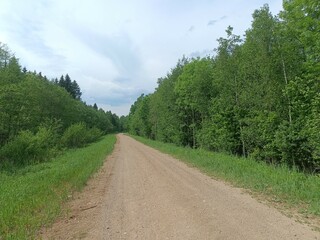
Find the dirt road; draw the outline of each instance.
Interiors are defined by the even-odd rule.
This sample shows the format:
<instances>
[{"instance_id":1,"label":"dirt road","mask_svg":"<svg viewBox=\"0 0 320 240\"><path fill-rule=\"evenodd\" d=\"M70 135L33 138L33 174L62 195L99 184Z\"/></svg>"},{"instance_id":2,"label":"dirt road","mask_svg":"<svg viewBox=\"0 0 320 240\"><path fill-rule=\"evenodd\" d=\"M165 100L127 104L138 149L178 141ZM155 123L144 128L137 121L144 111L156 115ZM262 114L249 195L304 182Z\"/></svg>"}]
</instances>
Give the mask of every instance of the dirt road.
<instances>
[{"instance_id":1,"label":"dirt road","mask_svg":"<svg viewBox=\"0 0 320 240\"><path fill-rule=\"evenodd\" d=\"M83 192L75 196L69 204L70 211L67 218L60 219L51 229L45 230L41 237L45 239L146 239L154 240L161 239L224 239L242 239L246 240L269 239L320 239L320 233L312 231L309 227L296 222L280 213L276 210L260 203L240 189L231 187L222 182L214 180L172 158L123 135L118 135L118 141L113 154L106 162L99 174L91 180Z\"/></svg>"}]
</instances>

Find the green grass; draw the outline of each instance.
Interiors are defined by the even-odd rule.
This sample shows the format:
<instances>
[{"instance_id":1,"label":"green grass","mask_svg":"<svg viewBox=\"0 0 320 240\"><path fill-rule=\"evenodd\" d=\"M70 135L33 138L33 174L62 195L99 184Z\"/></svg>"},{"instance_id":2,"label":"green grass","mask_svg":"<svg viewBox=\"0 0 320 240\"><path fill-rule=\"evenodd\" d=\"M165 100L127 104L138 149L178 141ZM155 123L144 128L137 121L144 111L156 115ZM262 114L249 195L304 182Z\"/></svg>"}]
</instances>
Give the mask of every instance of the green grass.
<instances>
[{"instance_id":1,"label":"green grass","mask_svg":"<svg viewBox=\"0 0 320 240\"><path fill-rule=\"evenodd\" d=\"M62 155L54 159L49 162L27 167L18 171L13 174L0 173L0 239L34 239L40 227L48 225L61 213L61 206L74 191L78 191L82 189L91 175L99 169L103 163L106 156L112 152L116 140L115 135L108 135L100 141L92 144L84 148L73 150L69 150Z\"/></svg>"},{"instance_id":2,"label":"green grass","mask_svg":"<svg viewBox=\"0 0 320 240\"><path fill-rule=\"evenodd\" d=\"M209 175L213 177L231 182L233 185L251 190L256 193L262 194L263 197L269 200L277 202L286 207L297 209L300 213L309 214L316 216L320 216L320 176L309 175L290 169L285 166L279 166L277 167L268 165L262 162L258 162L252 159L241 158L220 153L216 153L198 149L194 150L189 148L180 147L170 144L154 141L139 137L131 136L143 143L175 157L199 169Z\"/></svg>"}]
</instances>

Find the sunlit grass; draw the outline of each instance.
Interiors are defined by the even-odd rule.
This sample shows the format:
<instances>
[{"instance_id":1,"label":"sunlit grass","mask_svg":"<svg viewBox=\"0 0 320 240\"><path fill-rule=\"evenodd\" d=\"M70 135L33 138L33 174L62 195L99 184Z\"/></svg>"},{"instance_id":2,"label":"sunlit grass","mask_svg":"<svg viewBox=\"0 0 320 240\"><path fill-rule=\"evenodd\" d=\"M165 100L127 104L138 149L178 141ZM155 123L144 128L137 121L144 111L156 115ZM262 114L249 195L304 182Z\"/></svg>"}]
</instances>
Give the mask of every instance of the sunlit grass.
<instances>
[{"instance_id":1,"label":"sunlit grass","mask_svg":"<svg viewBox=\"0 0 320 240\"><path fill-rule=\"evenodd\" d=\"M59 214L61 210L61 205L73 191L82 189L89 177L101 167L107 155L111 153L116 139L114 135L108 135L100 141L81 149L71 150L49 162L27 167L18 171L13 174L0 173L0 239L33 239L36 235L38 230L43 226L51 223Z\"/></svg>"},{"instance_id":2,"label":"sunlit grass","mask_svg":"<svg viewBox=\"0 0 320 240\"><path fill-rule=\"evenodd\" d=\"M272 199L289 207L298 208L300 212L320 216L320 176L308 175L289 168L285 166L271 166L265 163L256 161L252 159L242 158L220 153L216 153L199 149L195 149L180 147L170 144L154 141L139 137L133 136L136 139L145 144L155 148L163 152L171 155L199 169L207 174L216 178L231 182L233 185L251 190L256 193L260 193L268 199Z\"/></svg>"}]
</instances>

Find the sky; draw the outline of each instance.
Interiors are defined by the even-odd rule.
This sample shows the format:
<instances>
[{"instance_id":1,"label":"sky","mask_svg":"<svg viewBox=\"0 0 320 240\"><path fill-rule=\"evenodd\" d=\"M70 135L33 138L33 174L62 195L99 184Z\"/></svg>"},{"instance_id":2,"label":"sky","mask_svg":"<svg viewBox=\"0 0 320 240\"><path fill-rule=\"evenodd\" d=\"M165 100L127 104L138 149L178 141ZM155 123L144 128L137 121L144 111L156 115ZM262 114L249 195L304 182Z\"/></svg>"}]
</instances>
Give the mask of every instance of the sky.
<instances>
[{"instance_id":1,"label":"sky","mask_svg":"<svg viewBox=\"0 0 320 240\"><path fill-rule=\"evenodd\" d=\"M165 76L183 56L190 57L203 57L214 54L214 50L217 46L217 39L226 36L225 31L230 24L234 29L234 33L243 36L246 30L250 27L254 10L258 9L267 3L274 16L282 10L282 0L143 0L0 0L0 42L7 44L9 48L19 59L21 65L31 71L36 70L51 79L68 73L72 79L77 81L82 91L82 100L91 105L95 103L106 111L110 110L120 116L128 114L131 105L142 93L147 94L153 92L157 85L157 79Z\"/></svg>"}]
</instances>

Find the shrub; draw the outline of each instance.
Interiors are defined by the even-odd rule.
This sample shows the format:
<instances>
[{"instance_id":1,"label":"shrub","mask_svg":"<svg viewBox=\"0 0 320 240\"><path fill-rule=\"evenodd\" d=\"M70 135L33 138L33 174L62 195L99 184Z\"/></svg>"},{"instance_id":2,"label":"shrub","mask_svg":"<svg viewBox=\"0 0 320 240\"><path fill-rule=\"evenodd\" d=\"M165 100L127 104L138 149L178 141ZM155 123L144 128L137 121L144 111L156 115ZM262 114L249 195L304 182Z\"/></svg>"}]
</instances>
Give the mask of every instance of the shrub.
<instances>
[{"instance_id":1,"label":"shrub","mask_svg":"<svg viewBox=\"0 0 320 240\"><path fill-rule=\"evenodd\" d=\"M61 142L62 146L69 148L75 148L84 146L86 142L86 135L87 135L86 131L87 131L86 127L84 123L76 123L67 128L63 135L61 139Z\"/></svg>"},{"instance_id":2,"label":"shrub","mask_svg":"<svg viewBox=\"0 0 320 240\"><path fill-rule=\"evenodd\" d=\"M79 123L71 125L64 133L62 137L58 134L59 124L53 125L52 126L42 125L38 128L38 130L34 135L30 130L22 131L14 138L0 149L0 168L9 170L13 170L17 167L29 165L30 164L43 162L48 160L58 154L59 147L74 148L82 147L89 143L96 141L103 135L102 131L97 128L87 128L84 123Z\"/></svg>"},{"instance_id":3,"label":"shrub","mask_svg":"<svg viewBox=\"0 0 320 240\"><path fill-rule=\"evenodd\" d=\"M42 162L52 157L52 156L55 151L55 138L56 133L50 128L40 127L37 133L35 135L30 131L22 131L14 138L1 148L0 156L3 160L2 164L16 165L20 166L30 164L36 162Z\"/></svg>"},{"instance_id":4,"label":"shrub","mask_svg":"<svg viewBox=\"0 0 320 240\"><path fill-rule=\"evenodd\" d=\"M87 126L83 123L76 123L67 128L63 135L61 139L61 143L63 147L72 148L76 148L85 146L88 143L94 142L102 136L102 131L95 127L90 129L86 127Z\"/></svg>"},{"instance_id":5,"label":"shrub","mask_svg":"<svg viewBox=\"0 0 320 240\"><path fill-rule=\"evenodd\" d=\"M30 148L34 154L34 158L33 161L42 162L49 159L54 156L56 152L56 148L58 137L58 135L53 129L44 127L40 127L37 133L34 135L33 140L30 145Z\"/></svg>"},{"instance_id":6,"label":"shrub","mask_svg":"<svg viewBox=\"0 0 320 240\"><path fill-rule=\"evenodd\" d=\"M103 132L99 129L95 127L94 127L90 129L87 129L87 142L89 143L97 141L103 134Z\"/></svg>"},{"instance_id":7,"label":"shrub","mask_svg":"<svg viewBox=\"0 0 320 240\"><path fill-rule=\"evenodd\" d=\"M2 147L0 155L4 162L9 163L22 165L26 163L31 158L32 154L29 147L31 142L33 138L33 134L29 131L21 131L17 136Z\"/></svg>"}]
</instances>

